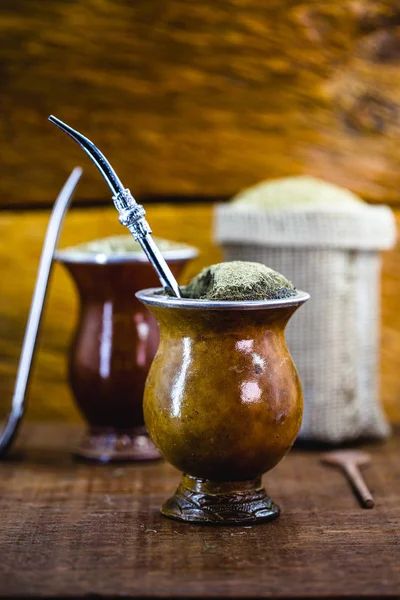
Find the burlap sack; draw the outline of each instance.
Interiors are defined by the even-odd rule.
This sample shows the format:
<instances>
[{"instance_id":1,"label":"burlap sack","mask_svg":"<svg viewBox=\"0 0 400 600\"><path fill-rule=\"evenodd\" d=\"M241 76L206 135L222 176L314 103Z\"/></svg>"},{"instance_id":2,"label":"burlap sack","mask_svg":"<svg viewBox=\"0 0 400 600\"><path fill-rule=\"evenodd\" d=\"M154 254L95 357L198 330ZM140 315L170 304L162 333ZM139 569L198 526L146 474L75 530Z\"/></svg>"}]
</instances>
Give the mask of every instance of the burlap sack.
<instances>
[{"instance_id":1,"label":"burlap sack","mask_svg":"<svg viewBox=\"0 0 400 600\"><path fill-rule=\"evenodd\" d=\"M394 218L389 208L383 206L375 207L366 205L354 212L316 211L274 211L270 214L259 209L237 208L232 204L216 205L214 216L215 238L223 247L225 260L245 260L261 262L285 275L300 289L311 293L311 299L292 319L287 329L287 341L301 378L305 402L304 416L299 438L334 443L338 443L363 437L382 438L388 434L389 427L379 401L378 378L380 271L380 259L379 250L392 247L396 238Z\"/></svg>"}]
</instances>

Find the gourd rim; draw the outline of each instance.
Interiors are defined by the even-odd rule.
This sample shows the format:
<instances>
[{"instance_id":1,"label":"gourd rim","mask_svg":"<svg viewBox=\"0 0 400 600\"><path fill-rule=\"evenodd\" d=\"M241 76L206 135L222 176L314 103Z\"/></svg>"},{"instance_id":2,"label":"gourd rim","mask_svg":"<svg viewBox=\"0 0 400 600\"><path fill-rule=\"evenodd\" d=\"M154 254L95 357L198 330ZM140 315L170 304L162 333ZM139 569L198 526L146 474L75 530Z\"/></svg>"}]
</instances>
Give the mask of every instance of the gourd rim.
<instances>
[{"instance_id":1,"label":"gourd rim","mask_svg":"<svg viewBox=\"0 0 400 600\"><path fill-rule=\"evenodd\" d=\"M296 295L291 297L279 299L267 300L223 301L219 301L204 299L178 298L167 296L163 293L163 288L149 288L138 291L135 295L142 303L148 306L155 306L173 308L215 310L253 310L282 308L301 305L311 297L307 292L296 290Z\"/></svg>"},{"instance_id":2,"label":"gourd rim","mask_svg":"<svg viewBox=\"0 0 400 600\"><path fill-rule=\"evenodd\" d=\"M147 256L142 251L134 252L129 252L118 254L111 254L99 252L84 252L69 250L59 250L55 252L54 257L56 261L63 263L97 264L99 265L115 263L143 263L148 262ZM188 246L180 248L162 251L161 253L166 261L171 262L193 259L197 257L199 253L195 247Z\"/></svg>"}]
</instances>

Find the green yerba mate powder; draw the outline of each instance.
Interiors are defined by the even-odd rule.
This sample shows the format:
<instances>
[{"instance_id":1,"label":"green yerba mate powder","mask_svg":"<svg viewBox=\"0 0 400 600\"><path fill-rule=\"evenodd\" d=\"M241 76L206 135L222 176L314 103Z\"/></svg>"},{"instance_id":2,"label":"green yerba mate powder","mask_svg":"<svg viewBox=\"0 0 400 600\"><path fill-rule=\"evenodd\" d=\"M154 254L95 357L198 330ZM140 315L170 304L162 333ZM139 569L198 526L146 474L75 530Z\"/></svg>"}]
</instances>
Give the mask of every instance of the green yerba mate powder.
<instances>
[{"instance_id":1,"label":"green yerba mate powder","mask_svg":"<svg viewBox=\"0 0 400 600\"><path fill-rule=\"evenodd\" d=\"M134 254L141 254L143 251L139 243L130 235L122 234L94 240L66 248L63 252L85 254L100 254L119 256ZM155 237L153 238L161 252L164 252L189 248L187 244L175 242Z\"/></svg>"},{"instance_id":2,"label":"green yerba mate powder","mask_svg":"<svg viewBox=\"0 0 400 600\"><path fill-rule=\"evenodd\" d=\"M357 196L348 190L320 179L309 176L296 176L264 181L244 190L236 195L232 200L232 206L239 210L255 209L266 212L283 211L311 211L316 212L329 210L331 212L345 212L364 211L365 203Z\"/></svg>"},{"instance_id":3,"label":"green yerba mate powder","mask_svg":"<svg viewBox=\"0 0 400 600\"><path fill-rule=\"evenodd\" d=\"M181 289L183 297L195 299L204 299L225 301L267 300L287 298L297 295L294 287L284 276L260 263L243 261L233 261L215 264L204 269L185 287Z\"/></svg>"}]
</instances>

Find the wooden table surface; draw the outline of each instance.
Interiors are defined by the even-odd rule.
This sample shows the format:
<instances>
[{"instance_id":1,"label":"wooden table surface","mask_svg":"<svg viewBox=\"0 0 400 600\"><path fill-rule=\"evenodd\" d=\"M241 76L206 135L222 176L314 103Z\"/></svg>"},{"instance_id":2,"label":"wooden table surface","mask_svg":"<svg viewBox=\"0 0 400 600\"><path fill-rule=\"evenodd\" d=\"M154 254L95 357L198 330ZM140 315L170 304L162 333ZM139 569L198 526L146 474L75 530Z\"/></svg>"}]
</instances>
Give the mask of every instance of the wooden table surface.
<instances>
[{"instance_id":1,"label":"wooden table surface","mask_svg":"<svg viewBox=\"0 0 400 600\"><path fill-rule=\"evenodd\" d=\"M145 465L93 465L74 461L69 452L81 434L80 426L24 425L12 455L0 464L0 495L2 522L0 534L0 593L2 597L29 596L125 596L194 597L198 596L259 597L398 597L400 590L400 431L386 443L369 445L374 461L364 474L376 500L374 510L361 509L341 473L319 463L320 451L295 448L278 467L264 478L268 491L281 506L282 516L274 522L251 526L221 527L188 525L166 519L157 512L161 503L175 488L180 474L163 461Z\"/></svg>"}]
</instances>

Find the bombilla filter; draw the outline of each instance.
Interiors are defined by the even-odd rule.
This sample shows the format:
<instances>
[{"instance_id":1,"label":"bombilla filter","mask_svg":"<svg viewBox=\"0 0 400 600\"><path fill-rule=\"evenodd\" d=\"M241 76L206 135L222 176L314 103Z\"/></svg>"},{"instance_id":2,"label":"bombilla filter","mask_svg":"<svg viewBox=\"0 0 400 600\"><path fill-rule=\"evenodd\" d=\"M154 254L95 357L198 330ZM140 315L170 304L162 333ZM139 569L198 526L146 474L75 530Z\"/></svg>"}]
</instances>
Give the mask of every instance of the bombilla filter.
<instances>
[{"instance_id":1,"label":"bombilla filter","mask_svg":"<svg viewBox=\"0 0 400 600\"><path fill-rule=\"evenodd\" d=\"M152 231L145 217L146 212L142 205L138 204L132 195L129 189L125 188L111 165L101 151L87 138L52 115L48 119L76 141L91 158L100 171L113 193L113 202L119 213L119 221L126 226L133 236L141 245L145 253L155 269L166 292L170 295L181 297L179 287L163 256L152 238Z\"/></svg>"}]
</instances>

